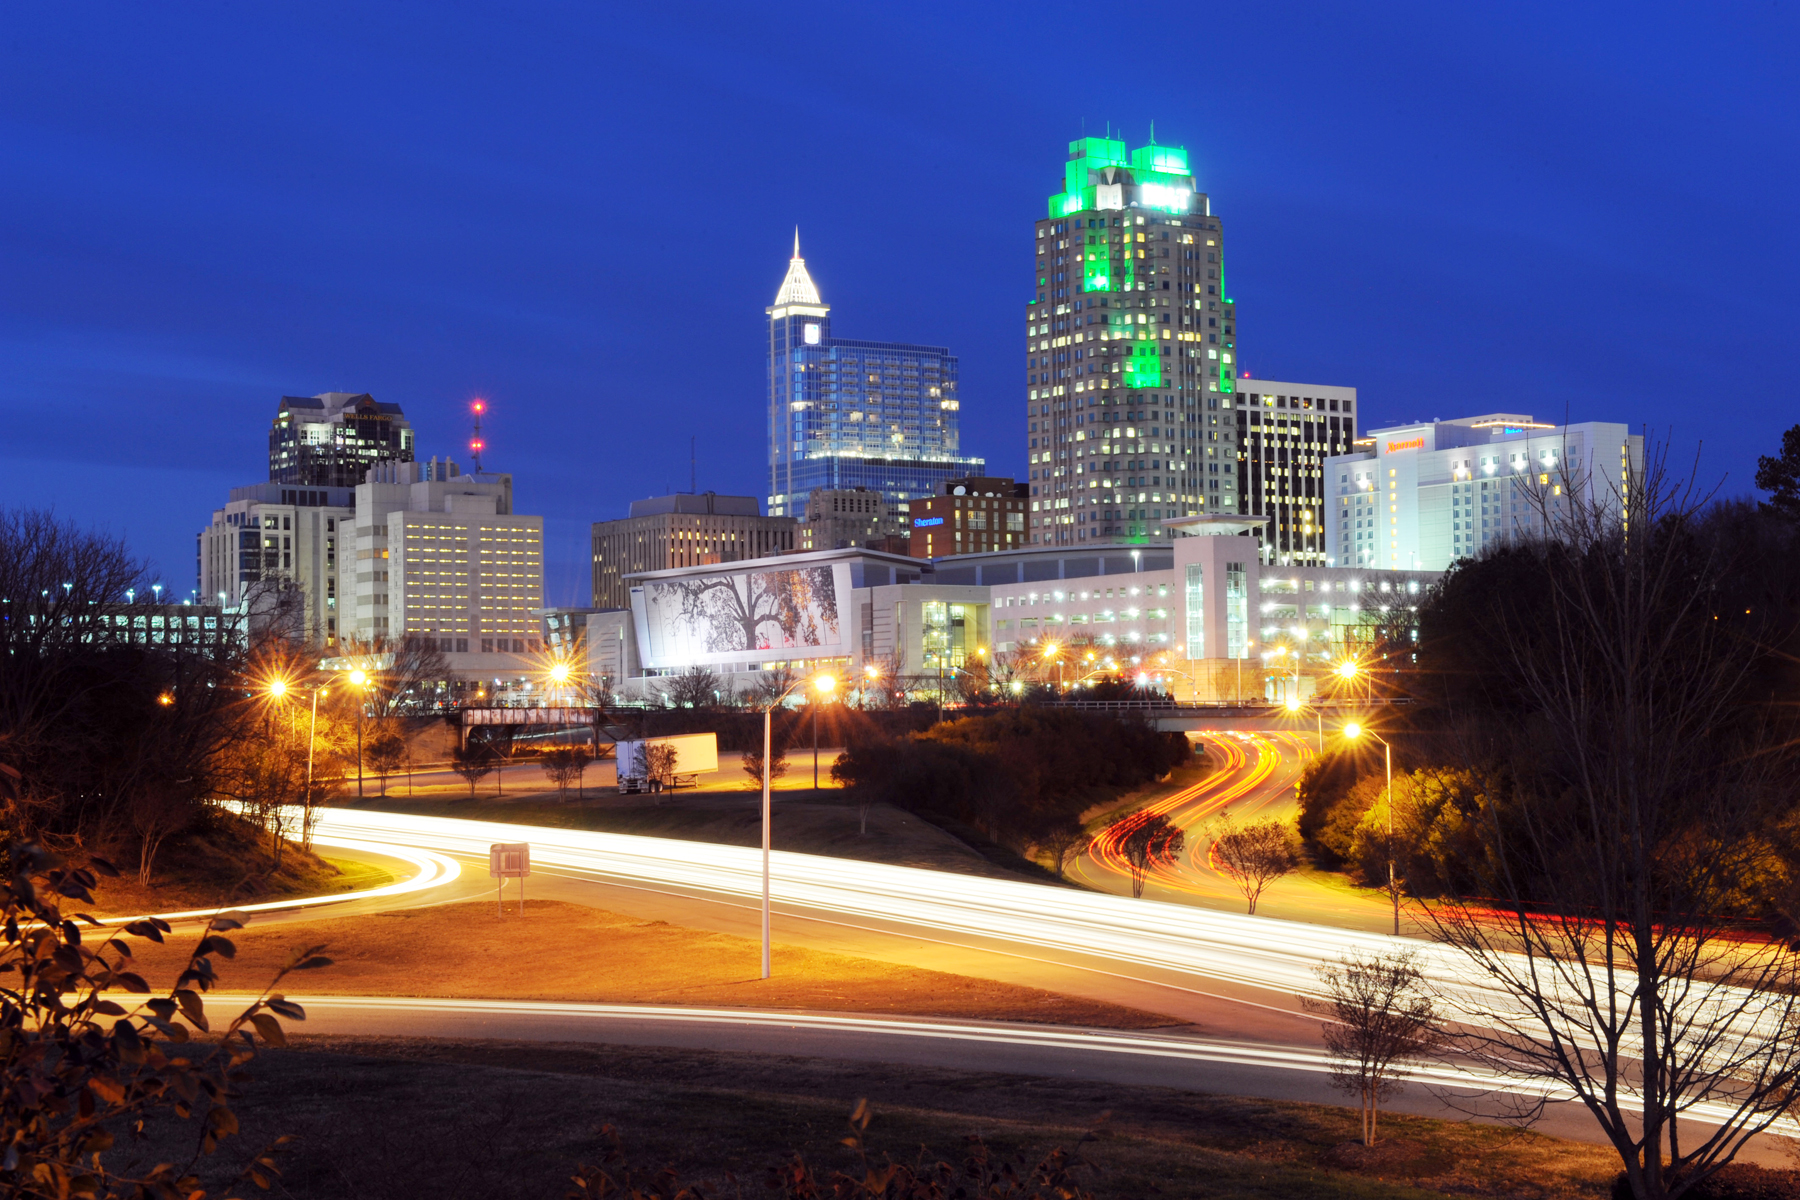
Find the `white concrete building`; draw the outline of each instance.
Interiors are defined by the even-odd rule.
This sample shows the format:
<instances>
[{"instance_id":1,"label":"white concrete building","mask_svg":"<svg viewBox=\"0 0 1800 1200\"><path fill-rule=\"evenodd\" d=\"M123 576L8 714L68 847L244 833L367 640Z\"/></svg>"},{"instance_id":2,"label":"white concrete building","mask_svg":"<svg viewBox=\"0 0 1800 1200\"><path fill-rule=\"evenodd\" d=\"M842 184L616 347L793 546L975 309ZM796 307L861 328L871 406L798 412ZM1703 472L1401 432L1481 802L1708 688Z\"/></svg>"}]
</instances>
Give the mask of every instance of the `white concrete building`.
<instances>
[{"instance_id":1,"label":"white concrete building","mask_svg":"<svg viewBox=\"0 0 1800 1200\"><path fill-rule=\"evenodd\" d=\"M653 698L665 678L701 665L719 675L719 691L737 695L770 671L789 670L800 676L826 668L854 681L870 666L928 681L941 667L947 677L986 655L1035 654L1052 642L1066 655L1066 683L1097 672L1151 675L1181 699L1221 700L1289 695L1310 693L1317 677L1385 632L1391 637L1410 637L1418 604L1437 573L1394 574L1318 566L1279 566L1262 563L1256 536L1261 519L1207 514L1166 521L1164 542L1145 547L1042 547L924 561L868 551L813 552L725 565L696 566L633 575L631 611L547 612L559 646L580 646L581 667L629 698ZM578 620L585 632L572 638L569 627Z\"/></svg>"},{"instance_id":2,"label":"white concrete building","mask_svg":"<svg viewBox=\"0 0 1800 1200\"><path fill-rule=\"evenodd\" d=\"M213 513L210 524L197 535L198 592L202 602L285 621L290 635L320 647L334 647L341 629L349 632L350 594L340 588L339 559L353 553L354 493L350 488L302 487L269 482L231 489L227 505ZM271 607L284 607L291 598L292 608L278 614L269 613Z\"/></svg>"},{"instance_id":3,"label":"white concrete building","mask_svg":"<svg viewBox=\"0 0 1800 1200\"><path fill-rule=\"evenodd\" d=\"M1209 514L1165 521L1172 543L1133 555L1081 556L1064 548L1060 557L992 555L979 568L990 593L996 650L1003 653L1053 644L1077 648L1070 669L1099 670L1110 659L1117 670L1158 676L1178 699L1219 700L1293 694L1291 679L1298 663L1300 695L1310 694L1316 677L1368 645L1379 629L1405 638L1415 626L1418 601L1440 572L1421 572L1390 576L1316 565L1277 566L1262 562L1256 537L1261 519ZM959 560L941 560L937 566L940 582ZM1013 582L1003 578L1009 568L1017 573Z\"/></svg>"},{"instance_id":4,"label":"white concrete building","mask_svg":"<svg viewBox=\"0 0 1800 1200\"><path fill-rule=\"evenodd\" d=\"M369 470L366 481L356 488L353 632L362 639L422 636L436 639L458 678L509 677L533 671L542 647L543 567L541 517L514 514L510 474L461 475L455 463L434 461L382 464Z\"/></svg>"},{"instance_id":5,"label":"white concrete building","mask_svg":"<svg viewBox=\"0 0 1800 1200\"><path fill-rule=\"evenodd\" d=\"M1329 564L1387 570L1440 571L1500 540L1543 532L1535 497L1540 493L1549 517L1566 508L1572 491L1604 509L1619 511L1628 480L1642 470L1643 438L1619 423L1586 422L1561 426L1535 422L1530 416L1500 413L1445 421L1424 422L1367 431L1368 449L1327 459L1325 472L1330 506L1326 516L1326 553Z\"/></svg>"}]
</instances>

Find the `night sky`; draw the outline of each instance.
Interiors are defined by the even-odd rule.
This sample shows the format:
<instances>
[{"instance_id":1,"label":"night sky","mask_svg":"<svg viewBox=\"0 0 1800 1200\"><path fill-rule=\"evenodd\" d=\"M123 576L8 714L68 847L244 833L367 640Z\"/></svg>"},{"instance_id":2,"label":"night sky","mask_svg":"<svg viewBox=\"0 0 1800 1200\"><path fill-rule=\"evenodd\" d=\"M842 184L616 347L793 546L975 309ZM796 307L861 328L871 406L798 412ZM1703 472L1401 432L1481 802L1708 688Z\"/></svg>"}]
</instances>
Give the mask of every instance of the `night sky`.
<instances>
[{"instance_id":1,"label":"night sky","mask_svg":"<svg viewBox=\"0 0 1800 1200\"><path fill-rule=\"evenodd\" d=\"M194 537L231 486L266 479L267 431L280 395L362 390L404 406L424 456L463 453L469 398L490 400L488 468L514 472L519 511L545 515L550 603L587 602L586 527L638 497L688 487L691 436L702 490L765 494L764 323L796 225L839 336L946 344L961 356L963 447L1006 475L1024 472L1022 330L1032 232L1074 137L1106 131L1186 146L1223 226L1244 365L1254 376L1359 387L1366 425L1501 410L1644 425L1734 495L1800 414L1793 381L1800 31L1791 5L1044 4L1024 5L7 5L0 53L0 505L43 505L126 538L181 596L194 586Z\"/></svg>"}]
</instances>

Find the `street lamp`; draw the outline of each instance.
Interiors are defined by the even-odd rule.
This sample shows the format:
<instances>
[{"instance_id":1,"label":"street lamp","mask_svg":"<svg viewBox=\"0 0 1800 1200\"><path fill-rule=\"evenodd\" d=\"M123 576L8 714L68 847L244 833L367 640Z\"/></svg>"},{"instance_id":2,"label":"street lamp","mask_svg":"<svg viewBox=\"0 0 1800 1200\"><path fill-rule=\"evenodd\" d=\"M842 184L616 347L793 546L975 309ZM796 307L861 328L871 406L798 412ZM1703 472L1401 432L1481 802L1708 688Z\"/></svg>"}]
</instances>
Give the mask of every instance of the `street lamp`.
<instances>
[{"instance_id":1,"label":"street lamp","mask_svg":"<svg viewBox=\"0 0 1800 1200\"><path fill-rule=\"evenodd\" d=\"M1393 832L1393 813L1394 809L1392 789L1391 746L1385 739L1355 722L1345 724L1343 731L1347 737L1353 740L1365 734L1380 742L1384 748L1384 758L1386 773L1388 857L1388 883L1393 905L1394 936L1399 936L1399 906L1395 867L1395 852Z\"/></svg>"},{"instance_id":2,"label":"street lamp","mask_svg":"<svg viewBox=\"0 0 1800 1200\"><path fill-rule=\"evenodd\" d=\"M771 797L770 761L772 737L772 710L783 702L795 689L804 685L807 681L797 679L765 706L762 766L762 892L761 919L762 951L762 979L771 977L770 905ZM823 696L829 696L835 691L837 680L829 674L822 674L813 681L814 688Z\"/></svg>"},{"instance_id":3,"label":"street lamp","mask_svg":"<svg viewBox=\"0 0 1800 1200\"><path fill-rule=\"evenodd\" d=\"M812 704L813 764L813 789L815 794L819 787L818 702ZM815 689L819 694L820 700L828 699L835 689L836 681L834 677L827 675L820 677Z\"/></svg>"},{"instance_id":4,"label":"street lamp","mask_svg":"<svg viewBox=\"0 0 1800 1200\"><path fill-rule=\"evenodd\" d=\"M1314 708L1318 721L1318 735L1317 744L1318 752L1323 754L1322 707L1317 703L1315 698ZM1286 706L1291 713L1298 713L1304 705L1297 695L1289 698Z\"/></svg>"},{"instance_id":5,"label":"street lamp","mask_svg":"<svg viewBox=\"0 0 1800 1200\"><path fill-rule=\"evenodd\" d=\"M303 809L303 843L309 847L313 804L313 781L317 707L319 698L327 693L323 687L314 686L308 689L312 692L310 711L306 787ZM292 688L286 680L278 676L267 683L267 692L273 699L282 700ZM360 765L360 740L359 736L359 769Z\"/></svg>"},{"instance_id":6,"label":"street lamp","mask_svg":"<svg viewBox=\"0 0 1800 1200\"><path fill-rule=\"evenodd\" d=\"M349 683L358 689L357 712L358 798L362 799L364 795L363 750L363 727L365 700L364 690L369 682L369 676L361 667L351 671L348 677Z\"/></svg>"}]
</instances>

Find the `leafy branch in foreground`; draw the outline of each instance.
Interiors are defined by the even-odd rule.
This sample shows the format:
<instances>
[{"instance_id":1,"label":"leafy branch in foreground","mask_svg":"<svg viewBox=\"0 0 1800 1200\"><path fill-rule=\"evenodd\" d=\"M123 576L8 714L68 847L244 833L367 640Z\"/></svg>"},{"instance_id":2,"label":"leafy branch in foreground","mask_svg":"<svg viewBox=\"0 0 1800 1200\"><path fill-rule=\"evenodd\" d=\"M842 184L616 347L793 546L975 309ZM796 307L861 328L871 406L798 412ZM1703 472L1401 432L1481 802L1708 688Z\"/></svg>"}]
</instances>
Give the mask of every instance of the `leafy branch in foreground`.
<instances>
[{"instance_id":1,"label":"leafy branch in foreground","mask_svg":"<svg viewBox=\"0 0 1800 1200\"><path fill-rule=\"evenodd\" d=\"M253 1003L216 1031L205 1014L202 996L219 982L213 960L236 954L227 933L243 926L242 914L221 913L211 920L169 993L127 1007L111 997L119 993L149 996L150 986L132 967L130 944L117 932L90 946L81 928L104 929L88 913L63 914L63 900L92 903L97 872L115 876L118 870L98 858L88 867L67 867L37 843L5 842L4 926L0 942L0 1196L37 1198L68 1197L204 1200L193 1168L239 1128L232 1106L258 1039L273 1046L286 1044L279 1018L304 1020L302 1008L273 990L288 973L329 965L317 946L298 953ZM142 1137L147 1118L163 1112L198 1122L193 1152L182 1165L164 1162L141 1174L114 1173L104 1160L120 1128ZM238 1177L265 1189L277 1173L271 1148L257 1155ZM127 924L121 934L161 943L172 927L162 919L146 918Z\"/></svg>"}]
</instances>

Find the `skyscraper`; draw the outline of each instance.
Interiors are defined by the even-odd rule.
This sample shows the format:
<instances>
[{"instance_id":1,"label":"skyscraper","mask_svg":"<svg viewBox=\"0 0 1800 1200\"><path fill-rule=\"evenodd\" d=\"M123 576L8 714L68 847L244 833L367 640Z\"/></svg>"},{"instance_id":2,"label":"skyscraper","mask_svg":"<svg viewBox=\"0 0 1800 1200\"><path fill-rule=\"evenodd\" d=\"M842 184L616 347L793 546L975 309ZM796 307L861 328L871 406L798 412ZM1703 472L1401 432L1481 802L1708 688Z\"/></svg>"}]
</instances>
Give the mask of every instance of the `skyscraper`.
<instances>
[{"instance_id":1,"label":"skyscraper","mask_svg":"<svg viewBox=\"0 0 1800 1200\"><path fill-rule=\"evenodd\" d=\"M1349 454L1357 442L1356 388L1239 377L1235 412L1237 435L1243 451L1236 465L1240 514L1268 517L1260 532L1262 562L1280 565L1351 565L1327 552L1325 465L1329 456Z\"/></svg>"},{"instance_id":2,"label":"skyscraper","mask_svg":"<svg viewBox=\"0 0 1800 1200\"><path fill-rule=\"evenodd\" d=\"M269 482L309 487L354 488L362 483L368 468L382 462L413 462L413 433L398 404L376 402L369 394L330 393L309 397L283 397L270 431Z\"/></svg>"},{"instance_id":3,"label":"skyscraper","mask_svg":"<svg viewBox=\"0 0 1800 1200\"><path fill-rule=\"evenodd\" d=\"M1186 149L1152 144L1128 152L1123 140L1084 138L1071 143L1063 190L1049 198L1047 216L1036 223L1034 287L1026 309L1030 536L1032 543L1141 542L1167 535L1160 520L1202 512L1238 512L1237 429L1232 417L1236 372L1235 305L1225 296L1222 229L1189 169Z\"/></svg>"},{"instance_id":4,"label":"skyscraper","mask_svg":"<svg viewBox=\"0 0 1800 1200\"><path fill-rule=\"evenodd\" d=\"M805 267L796 231L794 253L773 305L769 307L769 492L767 506L769 516L799 516L811 490L864 488L897 503L937 493L939 483L958 476L984 474L985 460L960 456L957 360L946 348L832 338L829 310Z\"/></svg>"}]
</instances>

